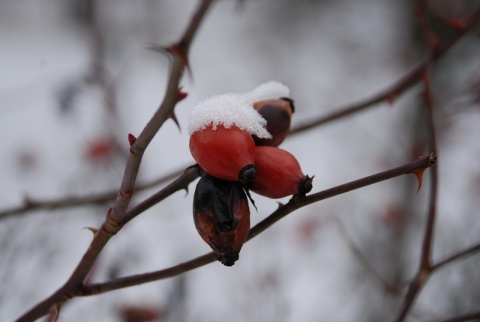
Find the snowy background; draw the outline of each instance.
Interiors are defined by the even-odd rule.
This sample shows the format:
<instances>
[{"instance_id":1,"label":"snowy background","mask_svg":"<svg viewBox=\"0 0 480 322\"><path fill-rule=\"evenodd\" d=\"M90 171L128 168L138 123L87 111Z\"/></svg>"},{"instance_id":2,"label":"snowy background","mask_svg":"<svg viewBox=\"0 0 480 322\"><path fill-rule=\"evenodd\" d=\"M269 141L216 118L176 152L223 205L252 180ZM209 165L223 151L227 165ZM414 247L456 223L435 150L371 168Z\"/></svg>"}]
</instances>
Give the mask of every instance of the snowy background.
<instances>
[{"instance_id":1,"label":"snowy background","mask_svg":"<svg viewBox=\"0 0 480 322\"><path fill-rule=\"evenodd\" d=\"M119 188L128 152L127 133L138 135L163 98L169 67L167 57L146 49L148 44L169 44L179 39L198 1L186 0L94 0L94 20L84 0L1 0L0 5L0 161L0 211L24 204L28 200L49 200L69 196L86 196ZM406 285L417 269L426 214L429 172L418 195L414 176L402 177L336 197L296 211L244 246L238 262L230 269L216 262L178 277L87 298L74 299L63 306L59 321L126 321L121 312L130 306L152 310L160 321L390 321L397 315ZM228 92L248 92L265 81L276 80L289 86L297 107L292 126L326 114L345 104L365 98L392 84L424 58L422 40L413 15L413 1L364 0L314 1L260 0L224 1L212 5L193 43L190 56L192 76L185 75L181 84L189 96L176 107L181 133L171 120L162 127L144 156L138 183L148 182L194 163L188 149L187 119L193 106L212 95ZM433 79L438 132L440 182L434 252L434 260L479 242L480 176L480 104L480 40L478 30L465 38L435 66ZM424 112L417 86L391 104L385 103L364 112L287 138L282 147L296 156L306 174L315 175L314 192L406 163L426 154ZM93 237L85 227L100 227L110 203L62 209L35 211L0 219L0 321L11 321L65 283ZM180 191L135 219L111 240L100 256L91 277L93 281L163 269L210 251L198 235L192 221L192 194ZM480 298L480 275L478 255L436 271L422 291L408 321L421 321L445 318L478 309ZM432 1L436 15L457 18L467 16L478 1ZM259 213L252 210L252 224L259 222L279 206L276 201L255 195ZM162 187L135 194L135 204Z\"/></svg>"}]
</instances>

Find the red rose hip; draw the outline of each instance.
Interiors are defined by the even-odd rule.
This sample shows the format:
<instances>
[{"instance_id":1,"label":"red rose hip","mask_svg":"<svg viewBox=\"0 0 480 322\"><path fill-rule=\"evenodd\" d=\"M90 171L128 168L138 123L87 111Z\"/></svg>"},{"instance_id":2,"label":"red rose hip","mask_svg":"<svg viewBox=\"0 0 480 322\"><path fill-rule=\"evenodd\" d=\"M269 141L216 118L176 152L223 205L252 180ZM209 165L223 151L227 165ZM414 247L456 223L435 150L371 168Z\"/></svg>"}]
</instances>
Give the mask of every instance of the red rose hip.
<instances>
[{"instance_id":1,"label":"red rose hip","mask_svg":"<svg viewBox=\"0 0 480 322\"><path fill-rule=\"evenodd\" d=\"M257 171L256 175L250 186L250 190L261 195L274 199L281 198L291 195L297 195L303 198L312 188L312 183L313 177L304 175L298 162L292 154L282 149L269 146L257 146L255 149L255 164Z\"/></svg>"},{"instance_id":2,"label":"red rose hip","mask_svg":"<svg viewBox=\"0 0 480 322\"><path fill-rule=\"evenodd\" d=\"M204 171L210 175L224 180L239 181L245 185L249 183L255 175L254 157L255 145L251 135L255 135L262 138L270 138L271 136L265 128L266 122L247 99L241 95L229 93L215 96L200 103L194 107L191 113L188 129L190 134L190 150L193 157Z\"/></svg>"},{"instance_id":3,"label":"red rose hip","mask_svg":"<svg viewBox=\"0 0 480 322\"><path fill-rule=\"evenodd\" d=\"M202 130L192 133L189 145L192 156L203 170L208 174L217 178L230 181L239 181L244 184L248 184L252 180L256 173L254 164L255 156L255 144L250 134L234 125L227 129L222 125L218 125L214 130L211 125Z\"/></svg>"}]
</instances>

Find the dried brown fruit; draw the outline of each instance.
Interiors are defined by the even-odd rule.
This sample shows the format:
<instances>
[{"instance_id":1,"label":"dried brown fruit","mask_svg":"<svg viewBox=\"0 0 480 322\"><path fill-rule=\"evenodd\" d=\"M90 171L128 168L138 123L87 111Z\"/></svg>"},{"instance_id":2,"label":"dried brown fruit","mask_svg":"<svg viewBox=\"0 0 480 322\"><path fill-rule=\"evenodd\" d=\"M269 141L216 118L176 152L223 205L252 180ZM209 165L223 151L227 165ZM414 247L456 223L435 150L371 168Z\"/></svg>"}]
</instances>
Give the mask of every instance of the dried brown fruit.
<instances>
[{"instance_id":1,"label":"dried brown fruit","mask_svg":"<svg viewBox=\"0 0 480 322\"><path fill-rule=\"evenodd\" d=\"M250 215L247 196L242 185L238 182L229 181L218 179L209 175L206 175L201 178L196 187L193 205L193 213L195 225L198 232L202 238L212 249L216 254L218 260L227 266L231 266L238 260L240 251L248 236L250 225Z\"/></svg>"},{"instance_id":2,"label":"dried brown fruit","mask_svg":"<svg viewBox=\"0 0 480 322\"><path fill-rule=\"evenodd\" d=\"M266 129L273 137L268 139L264 138L259 138L254 135L252 136L257 146L279 146L284 140L290 131L290 124L292 115L294 112L294 105L293 100L286 98L279 99L274 99L255 102L253 105L258 112L267 122Z\"/></svg>"}]
</instances>

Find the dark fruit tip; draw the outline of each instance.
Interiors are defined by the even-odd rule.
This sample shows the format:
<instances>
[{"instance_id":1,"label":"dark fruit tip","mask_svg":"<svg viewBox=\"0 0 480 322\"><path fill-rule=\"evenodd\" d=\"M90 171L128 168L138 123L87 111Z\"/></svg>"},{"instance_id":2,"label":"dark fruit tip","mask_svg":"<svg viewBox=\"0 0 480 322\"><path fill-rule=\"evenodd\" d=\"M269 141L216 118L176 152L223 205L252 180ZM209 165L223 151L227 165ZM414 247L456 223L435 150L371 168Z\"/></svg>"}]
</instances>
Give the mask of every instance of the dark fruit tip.
<instances>
[{"instance_id":1,"label":"dark fruit tip","mask_svg":"<svg viewBox=\"0 0 480 322\"><path fill-rule=\"evenodd\" d=\"M245 186L248 186L253 180L256 174L256 168L253 164L249 164L244 167L243 167L239 173L238 180L239 178L239 182Z\"/></svg>"},{"instance_id":2,"label":"dark fruit tip","mask_svg":"<svg viewBox=\"0 0 480 322\"><path fill-rule=\"evenodd\" d=\"M305 195L311 191L313 187L313 183L312 183L315 176L310 177L307 175L305 175L302 179L299 186L298 193L299 197L305 197Z\"/></svg>"},{"instance_id":3,"label":"dark fruit tip","mask_svg":"<svg viewBox=\"0 0 480 322\"><path fill-rule=\"evenodd\" d=\"M229 267L233 266L235 262L239 259L239 251L229 251L229 252L218 255L217 259L224 265Z\"/></svg>"}]
</instances>

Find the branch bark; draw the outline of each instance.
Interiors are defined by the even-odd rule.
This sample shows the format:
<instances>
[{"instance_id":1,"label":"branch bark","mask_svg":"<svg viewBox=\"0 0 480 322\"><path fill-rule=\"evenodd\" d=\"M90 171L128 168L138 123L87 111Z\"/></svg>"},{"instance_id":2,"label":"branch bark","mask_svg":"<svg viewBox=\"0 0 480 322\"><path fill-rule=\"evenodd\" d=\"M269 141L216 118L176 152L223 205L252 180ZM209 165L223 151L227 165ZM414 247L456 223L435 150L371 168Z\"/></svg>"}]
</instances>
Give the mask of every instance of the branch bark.
<instances>
[{"instance_id":1,"label":"branch bark","mask_svg":"<svg viewBox=\"0 0 480 322\"><path fill-rule=\"evenodd\" d=\"M387 101L393 101L414 85L418 83L430 64L438 60L442 57L480 20L480 8L478 8L465 20L464 29L458 32L456 36L446 44L435 51L432 57L419 64L399 80L390 86L368 98L334 109L335 111L327 115L304 122L296 126L291 130L290 135L294 135L313 128L342 118L375 106L380 103Z\"/></svg>"},{"instance_id":2,"label":"branch bark","mask_svg":"<svg viewBox=\"0 0 480 322\"><path fill-rule=\"evenodd\" d=\"M131 146L122 182L113 207L108 211L105 221L95 235L93 240L72 274L65 284L52 295L28 311L16 321L22 322L32 321L47 314L52 307L60 305L78 294L83 282L90 271L98 255L110 239L120 230L133 194L137 176L144 152L155 135L166 120L173 115L173 110L178 100L178 88L184 69L189 46L202 20L213 0L202 0L199 5L180 41L172 46L178 48L181 44L181 51L171 51L173 60L165 95L162 103L139 136Z\"/></svg>"},{"instance_id":3,"label":"branch bark","mask_svg":"<svg viewBox=\"0 0 480 322\"><path fill-rule=\"evenodd\" d=\"M390 170L382 172L329 189L309 195L303 198L293 198L286 204L280 207L274 212L255 226L250 229L248 241L257 236L284 217L296 210L317 202L354 190L399 176L411 173L416 169L426 169L434 166L436 162L436 156L432 154L418 160ZM80 296L86 296L99 294L119 289L146 283L175 276L208 264L214 262L216 258L214 253L208 253L186 262L161 270L149 273L142 274L124 277L103 283L89 284L83 286Z\"/></svg>"}]
</instances>

